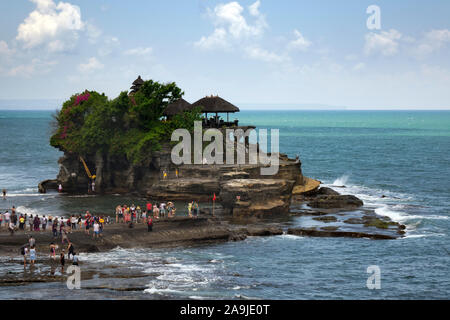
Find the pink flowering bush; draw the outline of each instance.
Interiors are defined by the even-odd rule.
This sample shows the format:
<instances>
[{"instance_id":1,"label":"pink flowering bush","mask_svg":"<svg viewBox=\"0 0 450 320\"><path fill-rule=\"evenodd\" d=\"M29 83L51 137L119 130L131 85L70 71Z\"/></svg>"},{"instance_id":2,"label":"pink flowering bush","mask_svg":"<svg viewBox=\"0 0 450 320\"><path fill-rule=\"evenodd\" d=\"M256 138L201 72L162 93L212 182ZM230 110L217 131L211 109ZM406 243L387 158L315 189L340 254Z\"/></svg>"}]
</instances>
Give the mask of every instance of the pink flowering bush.
<instances>
[{"instance_id":1,"label":"pink flowering bush","mask_svg":"<svg viewBox=\"0 0 450 320\"><path fill-rule=\"evenodd\" d=\"M74 105L76 106L80 104L81 102L86 101L89 99L90 95L89 91L88 93L87 91L86 93L78 95L79 96L76 96Z\"/></svg>"}]
</instances>

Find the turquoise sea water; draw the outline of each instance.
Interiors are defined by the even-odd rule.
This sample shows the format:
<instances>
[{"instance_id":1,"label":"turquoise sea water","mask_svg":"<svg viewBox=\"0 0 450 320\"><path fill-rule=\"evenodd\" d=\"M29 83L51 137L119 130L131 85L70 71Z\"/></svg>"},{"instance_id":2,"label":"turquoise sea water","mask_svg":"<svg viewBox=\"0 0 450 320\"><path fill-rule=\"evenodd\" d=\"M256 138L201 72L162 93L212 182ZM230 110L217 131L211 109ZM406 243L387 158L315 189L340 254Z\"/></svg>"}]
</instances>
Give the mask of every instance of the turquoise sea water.
<instances>
[{"instance_id":1,"label":"turquoise sea water","mask_svg":"<svg viewBox=\"0 0 450 320\"><path fill-rule=\"evenodd\" d=\"M325 185L346 185L339 192L354 194L364 200L366 207L407 225L407 238L391 241L373 241L365 239L306 238L285 235L267 238L250 238L242 242L166 250L127 250L118 248L105 255L82 255L81 259L97 262L103 259L127 263L150 273L159 270L160 276L146 278L148 289L142 293L124 293L136 298L213 298L318 299L450 299L450 111L244 111L236 115L242 124L253 124L259 128L280 129L280 151L294 157L300 155L304 175L321 180ZM24 212L48 213L79 212L86 209L97 210L111 210L111 197L68 197L55 194L38 195L37 184L40 180L55 177L58 171L57 159L62 154L48 145L50 112L0 111L0 188L8 188L9 198L0 203L0 208L14 205ZM51 298L61 289L59 284L37 284L22 288L0 289L0 298L34 297L39 291L40 297ZM381 290L370 290L366 288L367 268L371 265L379 265L381 272ZM113 292L81 290L69 296L77 298L114 298ZM295 225L298 218L292 218L290 224ZM0 272L5 272L8 267L0 267ZM126 201L119 197L118 202Z\"/></svg>"}]
</instances>

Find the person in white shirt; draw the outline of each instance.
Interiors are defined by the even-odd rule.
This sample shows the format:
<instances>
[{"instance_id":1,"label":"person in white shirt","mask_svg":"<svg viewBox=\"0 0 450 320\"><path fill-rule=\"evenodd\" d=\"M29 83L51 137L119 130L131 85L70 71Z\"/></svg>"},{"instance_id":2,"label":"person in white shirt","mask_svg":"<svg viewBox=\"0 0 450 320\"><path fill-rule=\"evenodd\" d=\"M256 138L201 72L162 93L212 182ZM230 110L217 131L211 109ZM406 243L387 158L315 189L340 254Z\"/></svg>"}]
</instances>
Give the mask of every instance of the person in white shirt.
<instances>
[{"instance_id":1,"label":"person in white shirt","mask_svg":"<svg viewBox=\"0 0 450 320\"><path fill-rule=\"evenodd\" d=\"M7 210L4 215L5 220L5 224L8 228L9 226L10 218L10 214Z\"/></svg>"},{"instance_id":2,"label":"person in white shirt","mask_svg":"<svg viewBox=\"0 0 450 320\"><path fill-rule=\"evenodd\" d=\"M96 220L93 227L94 229L93 239L94 238L99 237L100 226L98 222Z\"/></svg>"}]
</instances>

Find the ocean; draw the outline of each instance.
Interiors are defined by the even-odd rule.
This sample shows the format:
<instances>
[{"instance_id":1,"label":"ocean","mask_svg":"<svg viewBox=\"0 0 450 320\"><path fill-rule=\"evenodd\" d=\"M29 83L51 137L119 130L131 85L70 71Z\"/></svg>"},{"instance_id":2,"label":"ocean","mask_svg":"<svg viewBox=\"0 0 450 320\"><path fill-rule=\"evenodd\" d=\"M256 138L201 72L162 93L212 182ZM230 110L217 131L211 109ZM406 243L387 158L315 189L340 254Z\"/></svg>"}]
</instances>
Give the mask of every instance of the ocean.
<instances>
[{"instance_id":1,"label":"ocean","mask_svg":"<svg viewBox=\"0 0 450 320\"><path fill-rule=\"evenodd\" d=\"M80 260L100 267L104 261L146 273L148 277L138 279L146 285L144 291L87 290L68 290L62 283L39 283L16 287L0 287L0 299L23 298L114 299L123 297L142 299L432 299L450 299L450 111L280 111L243 111L236 115L241 124L252 124L259 128L280 129L280 151L292 157L300 156L304 175L320 180L326 186L346 186L335 190L342 193L355 195L363 200L366 207L408 226L405 238L390 241L338 238L314 238L285 235L264 238L250 237L244 241L170 249L126 249L118 248L106 253L80 254ZM117 204L134 202L138 204L144 199L117 196L70 196L53 193L39 194L36 185L42 180L56 177L59 170L57 160L63 153L49 146L51 111L0 111L0 189L8 189L8 198L0 202L0 209L10 208L13 204L20 212L58 215L85 212L112 212ZM374 265L380 268L380 289L370 290L366 285L369 275L367 268ZM21 266L5 262L4 257L0 257L0 274L16 270ZM292 216L288 224L295 226L301 218Z\"/></svg>"}]
</instances>

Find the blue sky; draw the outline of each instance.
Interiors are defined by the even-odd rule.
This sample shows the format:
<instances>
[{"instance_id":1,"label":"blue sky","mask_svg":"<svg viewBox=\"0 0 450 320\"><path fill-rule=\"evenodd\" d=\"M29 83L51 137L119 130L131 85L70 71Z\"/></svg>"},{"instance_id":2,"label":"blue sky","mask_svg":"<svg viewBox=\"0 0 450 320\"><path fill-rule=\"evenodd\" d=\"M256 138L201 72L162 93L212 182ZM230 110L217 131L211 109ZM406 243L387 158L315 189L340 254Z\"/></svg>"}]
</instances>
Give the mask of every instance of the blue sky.
<instances>
[{"instance_id":1,"label":"blue sky","mask_svg":"<svg viewBox=\"0 0 450 320\"><path fill-rule=\"evenodd\" d=\"M296 1L252 0L248 1L178 0L160 1L138 0L133 1L43 0L0 0L0 99L66 99L74 93L88 89L106 93L112 99L121 91L127 90L137 75L162 82L175 81L185 92L185 98L192 102L206 95L217 94L243 108L314 108L322 106L370 109L403 108L450 109L450 1L365 1L361 0L333 1ZM371 15L365 11L371 4L380 8L381 29L368 29L366 22Z\"/></svg>"}]
</instances>

